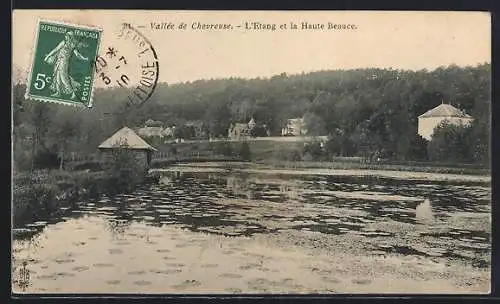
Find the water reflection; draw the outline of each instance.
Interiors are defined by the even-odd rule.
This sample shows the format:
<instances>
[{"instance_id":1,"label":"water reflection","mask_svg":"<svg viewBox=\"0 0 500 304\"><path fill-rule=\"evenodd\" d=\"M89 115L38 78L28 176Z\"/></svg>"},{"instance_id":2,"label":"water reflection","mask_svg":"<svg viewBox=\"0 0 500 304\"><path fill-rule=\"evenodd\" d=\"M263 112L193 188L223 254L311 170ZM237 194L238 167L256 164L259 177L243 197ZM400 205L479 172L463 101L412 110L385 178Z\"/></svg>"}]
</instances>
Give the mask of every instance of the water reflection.
<instances>
[{"instance_id":1,"label":"water reflection","mask_svg":"<svg viewBox=\"0 0 500 304\"><path fill-rule=\"evenodd\" d=\"M490 238L489 231L461 224L464 229L459 229L453 221L468 214L490 213L490 189L479 185L446 184L439 182L424 183L413 181L349 177L315 176L301 178L280 176L228 173L200 173L168 172L163 174L159 183L141 187L131 194L120 194L113 197L103 197L97 200L80 202L60 216L29 224L14 230L14 237L17 241L32 240L48 226L52 227L59 222L84 217L89 220L95 217L106 220L105 228L115 240L127 240L129 227L135 223L145 223L150 226L160 227L176 225L194 232L202 232L232 237L266 233L272 234L287 230L346 236L355 236L373 240L378 245L374 252L388 252L412 255L436 256L467 260L479 267L487 265L484 260L478 259L477 255L490 251ZM384 240L395 237L402 232L391 227L397 225L428 225L428 231L420 233L419 237L427 237L433 245L425 247L384 244ZM16 283L23 287L30 278L28 257L15 272L17 276ZM143 238L146 243L152 243L154 238L146 233ZM373 228L374 224L392 224L389 228ZM113 248L112 254L119 254L120 250Z\"/></svg>"},{"instance_id":2,"label":"water reflection","mask_svg":"<svg viewBox=\"0 0 500 304\"><path fill-rule=\"evenodd\" d=\"M411 224L422 223L429 224L447 218L454 212L489 212L489 192L487 188L433 184L417 185L402 181L394 181L390 184L385 180L368 180L361 177L356 184L352 182L352 177L310 177L299 180L282 177L267 177L232 174L224 176L220 174L171 172L163 174L159 184L142 187L130 195L117 195L112 198L104 197L96 201L78 203L76 208L69 210L65 217L73 218L87 214L98 214L114 220L109 222L112 230L121 229L131 221L145 221L155 225L174 223L183 224L185 228L195 231L209 227L208 231L218 234L217 227L224 228L233 227L232 235L250 235L256 232L269 232L273 231L251 220L281 216L296 224L288 228L302 229L307 227L299 221L309 220L316 230L326 233L344 233L350 231L359 231L366 223L391 220ZM27 237L42 230L48 222L37 222L13 231L16 238ZM65 218L47 219L52 223ZM427 197L433 197L432 204ZM291 207L300 209L290 210Z\"/></svg>"},{"instance_id":3,"label":"water reflection","mask_svg":"<svg viewBox=\"0 0 500 304\"><path fill-rule=\"evenodd\" d=\"M425 223L432 224L435 220L434 214L432 208L431 203L429 199L425 199L423 202L416 207L416 214L415 216L418 221L425 224Z\"/></svg>"},{"instance_id":4,"label":"water reflection","mask_svg":"<svg viewBox=\"0 0 500 304\"><path fill-rule=\"evenodd\" d=\"M251 186L246 177L227 176L227 183L226 188L228 191L230 197L238 198L254 199L254 194L253 196L254 191L249 187Z\"/></svg>"}]
</instances>

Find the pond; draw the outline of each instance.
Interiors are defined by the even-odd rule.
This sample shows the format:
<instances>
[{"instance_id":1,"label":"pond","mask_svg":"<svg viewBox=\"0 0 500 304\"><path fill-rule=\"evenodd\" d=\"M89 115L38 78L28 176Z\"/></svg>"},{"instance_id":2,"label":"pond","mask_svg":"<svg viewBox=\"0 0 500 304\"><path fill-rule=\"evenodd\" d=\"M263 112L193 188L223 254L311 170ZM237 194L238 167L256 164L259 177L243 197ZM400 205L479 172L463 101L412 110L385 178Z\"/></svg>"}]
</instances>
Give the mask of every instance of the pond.
<instances>
[{"instance_id":1,"label":"pond","mask_svg":"<svg viewBox=\"0 0 500 304\"><path fill-rule=\"evenodd\" d=\"M13 291L27 293L326 293L488 293L490 288L490 267L491 191L489 184L477 183L409 180L377 177L306 175L301 176L239 172L175 171L164 171L159 183L140 187L132 193L79 202L76 208L66 210L64 215L28 224L20 229L15 229L12 252Z\"/></svg>"}]
</instances>

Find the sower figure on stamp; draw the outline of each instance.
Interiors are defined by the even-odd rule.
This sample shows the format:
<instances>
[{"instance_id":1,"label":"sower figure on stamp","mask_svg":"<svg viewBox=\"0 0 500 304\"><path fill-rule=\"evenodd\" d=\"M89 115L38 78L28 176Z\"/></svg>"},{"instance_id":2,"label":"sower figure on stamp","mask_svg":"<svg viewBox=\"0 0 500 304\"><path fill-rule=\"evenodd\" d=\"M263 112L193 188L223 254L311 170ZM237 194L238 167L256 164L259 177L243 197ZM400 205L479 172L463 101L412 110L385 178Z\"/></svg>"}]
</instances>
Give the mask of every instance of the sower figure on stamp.
<instances>
[{"instance_id":1,"label":"sower figure on stamp","mask_svg":"<svg viewBox=\"0 0 500 304\"><path fill-rule=\"evenodd\" d=\"M88 61L88 58L82 55L78 50L78 48L83 46L83 44L77 41L73 32L70 31L66 33L64 40L59 43L56 47L45 56L44 60L46 63L54 65L52 83L50 88L54 93L50 96L58 97L62 95L71 95L70 99L76 99L76 92L79 88L82 85L72 78L69 72L69 68L70 60L73 54L81 60Z\"/></svg>"}]
</instances>

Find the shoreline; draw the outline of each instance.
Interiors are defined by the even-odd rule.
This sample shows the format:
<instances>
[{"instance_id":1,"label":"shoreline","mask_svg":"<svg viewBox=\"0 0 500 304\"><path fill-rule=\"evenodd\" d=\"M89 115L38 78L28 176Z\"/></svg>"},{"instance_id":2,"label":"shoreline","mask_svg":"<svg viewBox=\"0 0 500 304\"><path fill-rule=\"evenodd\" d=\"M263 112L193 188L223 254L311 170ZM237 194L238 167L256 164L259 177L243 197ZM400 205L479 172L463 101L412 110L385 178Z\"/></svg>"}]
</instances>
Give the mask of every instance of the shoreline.
<instances>
[{"instance_id":1,"label":"shoreline","mask_svg":"<svg viewBox=\"0 0 500 304\"><path fill-rule=\"evenodd\" d=\"M306 175L333 176L374 177L399 179L403 180L424 181L447 182L462 182L491 183L491 177L483 175L440 173L390 170L364 169L342 169L310 168L291 169L281 168L274 168L253 163L226 163L222 164L213 162L208 163L195 163L177 164L167 168L152 168L149 172L170 172L174 171L191 172L201 172L224 173L232 172L239 173L262 174L291 175L297 175L301 176ZM234 164L237 166L230 166L230 164ZM245 166L240 165L245 164Z\"/></svg>"},{"instance_id":2,"label":"shoreline","mask_svg":"<svg viewBox=\"0 0 500 304\"><path fill-rule=\"evenodd\" d=\"M34 174L22 173L15 177L12 192L12 215L13 217L12 228L16 229L28 223L39 221L57 214L62 214L68 209L75 206L78 201L89 199L96 199L104 195L114 195L133 191L139 184L136 184L116 185L116 178L108 175L103 171L92 172L82 171L68 171L54 170L44 171L40 170ZM147 184L155 177L148 176L144 176L140 184Z\"/></svg>"}]
</instances>

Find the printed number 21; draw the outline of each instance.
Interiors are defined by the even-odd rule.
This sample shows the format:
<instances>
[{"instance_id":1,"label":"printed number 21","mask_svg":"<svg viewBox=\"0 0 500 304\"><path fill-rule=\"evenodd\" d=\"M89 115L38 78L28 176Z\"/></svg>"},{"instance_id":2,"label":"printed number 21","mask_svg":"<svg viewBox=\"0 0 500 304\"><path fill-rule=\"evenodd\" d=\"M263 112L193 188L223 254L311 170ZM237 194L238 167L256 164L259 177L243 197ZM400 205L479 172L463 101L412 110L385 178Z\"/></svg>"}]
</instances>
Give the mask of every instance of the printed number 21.
<instances>
[{"instance_id":1,"label":"printed number 21","mask_svg":"<svg viewBox=\"0 0 500 304\"><path fill-rule=\"evenodd\" d=\"M34 85L35 89L40 90L41 90L46 87L46 83L50 83L51 81L51 77L46 77L46 75L44 74L38 73L35 80Z\"/></svg>"}]
</instances>

